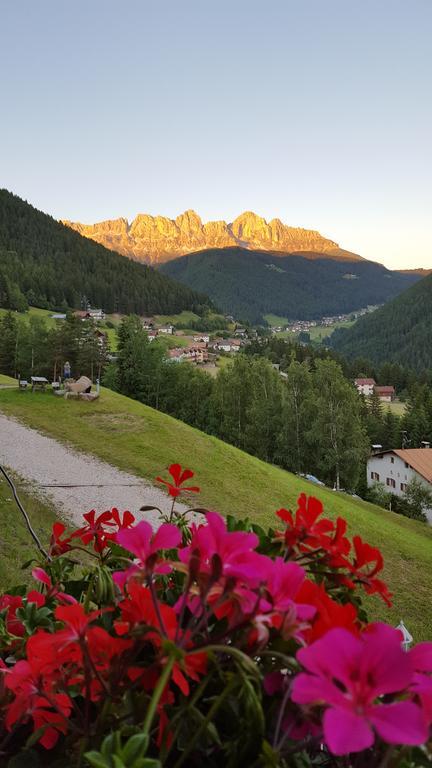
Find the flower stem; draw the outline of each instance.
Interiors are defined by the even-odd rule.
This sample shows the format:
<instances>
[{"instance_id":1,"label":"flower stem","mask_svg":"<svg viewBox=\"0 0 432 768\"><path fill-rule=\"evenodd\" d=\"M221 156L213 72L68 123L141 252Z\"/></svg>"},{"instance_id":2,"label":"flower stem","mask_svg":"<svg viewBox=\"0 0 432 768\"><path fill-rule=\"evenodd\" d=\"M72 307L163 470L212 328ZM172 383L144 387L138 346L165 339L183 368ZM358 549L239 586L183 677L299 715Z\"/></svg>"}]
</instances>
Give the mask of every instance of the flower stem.
<instances>
[{"instance_id":1,"label":"flower stem","mask_svg":"<svg viewBox=\"0 0 432 768\"><path fill-rule=\"evenodd\" d=\"M160 677L155 687L146 715L143 726L143 731L148 737L157 708L158 705L171 674L175 661L175 657L171 655L168 659Z\"/></svg>"}]
</instances>

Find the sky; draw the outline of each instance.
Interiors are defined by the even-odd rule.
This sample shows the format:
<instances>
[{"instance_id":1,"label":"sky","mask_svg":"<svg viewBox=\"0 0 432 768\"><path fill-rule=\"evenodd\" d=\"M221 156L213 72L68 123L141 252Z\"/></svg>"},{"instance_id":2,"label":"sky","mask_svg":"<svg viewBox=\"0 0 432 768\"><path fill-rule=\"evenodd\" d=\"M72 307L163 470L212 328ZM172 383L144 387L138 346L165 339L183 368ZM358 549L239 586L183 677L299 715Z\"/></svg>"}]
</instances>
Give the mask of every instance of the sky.
<instances>
[{"instance_id":1,"label":"sky","mask_svg":"<svg viewBox=\"0 0 432 768\"><path fill-rule=\"evenodd\" d=\"M53 216L88 223L123 216L131 220L139 211L173 217L191 207L205 220L233 220L241 211L252 210L268 219L277 217L289 225L315 229L344 247L393 268L432 267L432 0L92 0L0 0L0 184Z\"/></svg>"}]
</instances>

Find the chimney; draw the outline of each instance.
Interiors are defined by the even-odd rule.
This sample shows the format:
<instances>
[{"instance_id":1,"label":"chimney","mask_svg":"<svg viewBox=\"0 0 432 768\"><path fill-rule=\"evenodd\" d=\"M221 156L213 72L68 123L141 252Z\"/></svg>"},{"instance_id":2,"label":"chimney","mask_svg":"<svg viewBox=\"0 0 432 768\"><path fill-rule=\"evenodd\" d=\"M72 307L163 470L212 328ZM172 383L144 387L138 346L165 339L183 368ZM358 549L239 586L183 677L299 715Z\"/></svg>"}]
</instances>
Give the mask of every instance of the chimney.
<instances>
[{"instance_id":1,"label":"chimney","mask_svg":"<svg viewBox=\"0 0 432 768\"><path fill-rule=\"evenodd\" d=\"M372 450L372 455L379 453L382 451L382 445L380 444L372 444L371 448Z\"/></svg>"}]
</instances>

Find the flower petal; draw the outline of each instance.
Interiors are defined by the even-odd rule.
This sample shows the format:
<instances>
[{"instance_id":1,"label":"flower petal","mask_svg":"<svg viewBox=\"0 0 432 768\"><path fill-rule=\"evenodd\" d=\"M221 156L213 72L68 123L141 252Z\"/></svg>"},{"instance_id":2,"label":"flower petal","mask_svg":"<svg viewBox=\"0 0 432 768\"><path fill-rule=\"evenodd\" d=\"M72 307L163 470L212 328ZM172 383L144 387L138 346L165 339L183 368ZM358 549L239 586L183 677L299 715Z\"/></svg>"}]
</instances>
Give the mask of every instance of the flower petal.
<instances>
[{"instance_id":1,"label":"flower petal","mask_svg":"<svg viewBox=\"0 0 432 768\"><path fill-rule=\"evenodd\" d=\"M388 743L395 744L420 745L426 742L428 735L428 731L422 711L416 704L407 701L377 706L372 708L369 718L381 738Z\"/></svg>"},{"instance_id":2,"label":"flower petal","mask_svg":"<svg viewBox=\"0 0 432 768\"><path fill-rule=\"evenodd\" d=\"M323 720L324 737L327 745L331 753L335 755L345 755L354 752L362 751L372 746L374 742L374 737L373 732L366 719L358 716L353 712L348 709L336 708L330 708L325 712Z\"/></svg>"}]
</instances>

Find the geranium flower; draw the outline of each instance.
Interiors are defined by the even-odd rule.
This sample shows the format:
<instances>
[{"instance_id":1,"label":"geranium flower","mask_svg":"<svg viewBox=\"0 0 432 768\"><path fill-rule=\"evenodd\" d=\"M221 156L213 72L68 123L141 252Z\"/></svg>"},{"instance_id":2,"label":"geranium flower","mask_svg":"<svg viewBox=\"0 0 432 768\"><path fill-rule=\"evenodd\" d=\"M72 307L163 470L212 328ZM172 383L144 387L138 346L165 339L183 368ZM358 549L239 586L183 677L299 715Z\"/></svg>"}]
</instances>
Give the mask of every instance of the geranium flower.
<instances>
[{"instance_id":1,"label":"geranium flower","mask_svg":"<svg viewBox=\"0 0 432 768\"><path fill-rule=\"evenodd\" d=\"M268 559L253 551L258 545L259 540L255 533L250 533L241 531L231 532L227 531L226 522L222 516L214 512L206 512L207 524L192 529L193 533L190 545L179 550L179 557L182 562L188 564L193 556L195 562L198 558L198 565L200 572L207 573L213 572L216 555L220 564L221 575L242 580L250 586L259 584L265 577L264 562Z\"/></svg>"},{"instance_id":2,"label":"geranium flower","mask_svg":"<svg viewBox=\"0 0 432 768\"><path fill-rule=\"evenodd\" d=\"M71 538L80 538L83 544L88 545L93 539L94 543L94 548L96 552L101 553L105 547L107 541L113 538L112 531L107 531L104 526L108 526L112 527L116 525L112 518L112 512L108 510L96 517L96 512L94 509L83 515L88 524L72 533Z\"/></svg>"},{"instance_id":3,"label":"geranium flower","mask_svg":"<svg viewBox=\"0 0 432 768\"><path fill-rule=\"evenodd\" d=\"M122 518L118 509L114 507L111 511L112 519L115 524L119 530L130 528L135 522L135 516L128 510L124 510Z\"/></svg>"},{"instance_id":4,"label":"geranium flower","mask_svg":"<svg viewBox=\"0 0 432 768\"><path fill-rule=\"evenodd\" d=\"M116 632L120 635L124 635L136 626L141 625L154 628L155 631L148 631L145 637L157 647L161 646L161 639L160 635L161 627L160 618L162 619L163 629L169 639L174 640L177 629L177 620L174 608L158 601L158 610L157 612L153 598L149 589L131 579L127 586L127 597L119 603L119 607L121 614L121 621L115 621Z\"/></svg>"},{"instance_id":5,"label":"geranium flower","mask_svg":"<svg viewBox=\"0 0 432 768\"><path fill-rule=\"evenodd\" d=\"M52 556L58 556L72 549L70 544L72 537L70 536L63 539L61 537L67 528L62 522L57 522L53 524L49 548L49 554Z\"/></svg>"},{"instance_id":6,"label":"geranium flower","mask_svg":"<svg viewBox=\"0 0 432 768\"><path fill-rule=\"evenodd\" d=\"M383 557L379 549L370 545L362 540L360 536L354 536L353 541L355 552L355 558L353 563L349 566L352 574L363 586L367 594L379 594L388 606L392 606L391 599L392 596L388 589L387 585L381 580L375 577L384 567ZM347 583L350 585L348 579Z\"/></svg>"},{"instance_id":7,"label":"geranium flower","mask_svg":"<svg viewBox=\"0 0 432 768\"><path fill-rule=\"evenodd\" d=\"M410 663L414 673L413 680L411 687L412 692L417 696L421 703L425 718L428 725L432 724L432 642L424 642L417 645L409 651L409 655Z\"/></svg>"},{"instance_id":8,"label":"geranium flower","mask_svg":"<svg viewBox=\"0 0 432 768\"><path fill-rule=\"evenodd\" d=\"M132 575L137 573L142 569L148 574L154 571L158 573L169 573L172 567L166 562L158 562L158 553L162 550L176 548L181 543L181 533L177 527L168 523L162 524L155 533L152 527L147 521L142 521L134 527L120 530L114 538L122 547L136 555L138 561L125 571L114 572L113 579L121 589Z\"/></svg>"},{"instance_id":9,"label":"geranium flower","mask_svg":"<svg viewBox=\"0 0 432 768\"><path fill-rule=\"evenodd\" d=\"M313 549L321 547L322 536L334 530L334 523L330 520L326 519L318 520L323 511L323 506L321 502L313 496L309 497L302 493L299 497L297 502L298 506L294 517L290 511L283 508L278 510L276 513L287 525L284 535L286 546L291 549L299 545L303 550L309 548Z\"/></svg>"},{"instance_id":10,"label":"geranium flower","mask_svg":"<svg viewBox=\"0 0 432 768\"><path fill-rule=\"evenodd\" d=\"M330 751L336 755L343 755L368 749L373 745L376 733L385 741L392 744L420 745L425 742L428 734L421 709L411 701L394 701L390 703L380 703L380 697L404 692L410 684L413 676L409 656L402 650L400 632L384 624L374 624L358 638L344 629L334 629L307 648L301 649L297 654L297 659L307 671L297 676L293 683L292 700L298 704L317 705L325 708L323 719L324 739Z\"/></svg>"},{"instance_id":11,"label":"geranium flower","mask_svg":"<svg viewBox=\"0 0 432 768\"><path fill-rule=\"evenodd\" d=\"M171 464L168 469L168 471L172 478L173 482L168 481L159 476L155 479L159 482L167 486L169 495L176 499L182 492L191 492L198 493L201 489L196 486L183 487L183 484L194 476L194 472L189 469L182 470L181 464Z\"/></svg>"},{"instance_id":12,"label":"geranium flower","mask_svg":"<svg viewBox=\"0 0 432 768\"><path fill-rule=\"evenodd\" d=\"M30 716L33 721L35 731L43 729L39 741L45 748L49 749L55 746L60 733L66 734L68 720L72 707L69 696L64 693L57 693L47 681L41 689L41 681L40 670L37 663L25 660L20 660L6 673L5 686L14 693L15 697L7 710L5 722L6 728L10 731L18 721L26 721Z\"/></svg>"},{"instance_id":13,"label":"geranium flower","mask_svg":"<svg viewBox=\"0 0 432 768\"><path fill-rule=\"evenodd\" d=\"M22 596L5 594L0 597L0 611L6 611L5 618L6 628L9 633L18 637L23 637L25 634L25 628L21 621L16 616L17 609L23 606Z\"/></svg>"},{"instance_id":14,"label":"geranium flower","mask_svg":"<svg viewBox=\"0 0 432 768\"><path fill-rule=\"evenodd\" d=\"M342 604L332 599L327 593L323 584L317 584L309 580L305 580L296 598L299 602L306 603L314 606L317 611L311 623L311 627L305 632L305 639L309 644L323 636L328 630L338 627L343 627L355 635L359 635L360 631L360 624L355 606L351 603Z\"/></svg>"}]
</instances>

